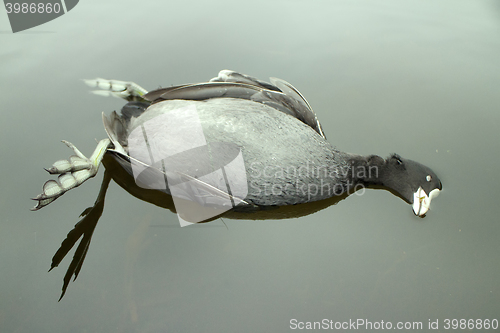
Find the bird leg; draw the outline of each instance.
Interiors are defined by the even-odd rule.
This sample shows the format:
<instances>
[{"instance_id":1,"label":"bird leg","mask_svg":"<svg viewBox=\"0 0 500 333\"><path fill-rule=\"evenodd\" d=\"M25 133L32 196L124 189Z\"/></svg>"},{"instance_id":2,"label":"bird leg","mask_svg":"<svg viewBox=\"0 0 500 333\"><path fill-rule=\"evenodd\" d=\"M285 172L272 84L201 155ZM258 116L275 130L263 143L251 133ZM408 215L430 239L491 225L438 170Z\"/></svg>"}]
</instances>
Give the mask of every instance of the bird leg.
<instances>
[{"instance_id":1,"label":"bird leg","mask_svg":"<svg viewBox=\"0 0 500 333\"><path fill-rule=\"evenodd\" d=\"M100 190L97 198L93 207L87 208L79 217L83 217L67 235L66 239L62 242L60 247L53 257L51 267L49 271L58 266L79 239L84 235L74 254L70 264L63 280L62 292L59 301L61 300L64 295L73 275L75 280L79 274L88 250L92 236L98 221L102 214L104 206L105 195L111 179L110 171L105 170Z\"/></svg>"},{"instance_id":2,"label":"bird leg","mask_svg":"<svg viewBox=\"0 0 500 333\"><path fill-rule=\"evenodd\" d=\"M80 185L87 180L96 175L100 164L107 149L110 145L110 139L103 139L98 144L94 152L90 158L85 157L74 145L67 141L62 141L77 154L72 156L67 160L60 160L54 163L50 169L45 169L51 174L59 174L58 181L54 180L47 181L43 186L43 193L32 199L38 202L36 206L30 210L36 211L46 206L54 201L66 192Z\"/></svg>"}]
</instances>

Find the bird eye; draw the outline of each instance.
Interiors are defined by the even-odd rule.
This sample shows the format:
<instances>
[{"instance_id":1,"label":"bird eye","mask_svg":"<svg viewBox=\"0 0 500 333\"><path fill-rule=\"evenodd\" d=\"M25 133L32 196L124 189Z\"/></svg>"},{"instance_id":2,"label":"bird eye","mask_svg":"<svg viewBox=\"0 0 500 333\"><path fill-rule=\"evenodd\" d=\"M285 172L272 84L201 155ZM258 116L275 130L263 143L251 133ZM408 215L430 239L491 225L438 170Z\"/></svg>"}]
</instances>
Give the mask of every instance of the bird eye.
<instances>
[{"instance_id":1,"label":"bird eye","mask_svg":"<svg viewBox=\"0 0 500 333\"><path fill-rule=\"evenodd\" d=\"M429 183L430 182L432 178L429 174L428 176L427 174L426 179Z\"/></svg>"}]
</instances>

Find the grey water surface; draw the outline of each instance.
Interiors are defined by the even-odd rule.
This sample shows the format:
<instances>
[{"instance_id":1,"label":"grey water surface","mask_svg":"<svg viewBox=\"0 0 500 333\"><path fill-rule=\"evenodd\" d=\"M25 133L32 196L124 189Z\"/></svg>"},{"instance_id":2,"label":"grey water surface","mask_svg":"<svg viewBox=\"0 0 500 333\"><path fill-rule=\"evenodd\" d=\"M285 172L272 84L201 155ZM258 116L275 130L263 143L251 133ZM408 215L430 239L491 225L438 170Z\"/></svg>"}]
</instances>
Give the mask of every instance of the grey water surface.
<instances>
[{"instance_id":1,"label":"grey water surface","mask_svg":"<svg viewBox=\"0 0 500 333\"><path fill-rule=\"evenodd\" d=\"M0 332L288 332L298 323L330 321L334 324L362 320L378 323L422 323L422 331L429 331L429 323L438 321L439 331L446 331L445 319L500 319L500 225L498 215L500 96L500 4L496 1L365 0L347 1L108 1L84 0L67 14L43 25L13 35L5 11L0 11L1 186L0 253ZM266 80L270 76L283 78L297 87L316 111L329 141L342 151L385 156L395 152L429 166L440 176L444 188L424 220L414 216L410 205L386 191L369 190L316 213L297 219L256 221L223 219L206 225L180 228L175 214L132 197L117 185L111 183L102 217L96 229L82 271L61 302L57 302L72 254L48 274L52 256L83 210L95 202L103 172L36 213L28 211L49 175L42 168L73 154L60 140L69 140L88 156L105 135L100 116L121 108L123 100L92 95L80 79L105 78L134 81L147 89L208 80L227 68Z\"/></svg>"}]
</instances>

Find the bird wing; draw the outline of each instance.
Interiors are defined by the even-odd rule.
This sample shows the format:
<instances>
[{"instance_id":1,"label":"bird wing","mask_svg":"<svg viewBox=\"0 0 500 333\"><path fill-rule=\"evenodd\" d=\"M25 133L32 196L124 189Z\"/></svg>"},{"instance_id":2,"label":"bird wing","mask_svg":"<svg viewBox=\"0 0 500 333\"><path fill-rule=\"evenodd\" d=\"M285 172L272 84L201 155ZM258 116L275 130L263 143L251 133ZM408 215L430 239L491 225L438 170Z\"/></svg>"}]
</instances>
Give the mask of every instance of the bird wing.
<instances>
[{"instance_id":1,"label":"bird wing","mask_svg":"<svg viewBox=\"0 0 500 333\"><path fill-rule=\"evenodd\" d=\"M273 84L265 82L249 76L228 70L222 70L218 76L205 83L191 84L158 89L150 92L142 97L153 103L160 102L166 100L180 99L189 100L205 100L213 98L237 98L250 100L267 105L296 118L312 128L320 135L325 138L320 124L314 112L307 101L299 91L289 83L283 80L275 78L270 78Z\"/></svg>"}]
</instances>

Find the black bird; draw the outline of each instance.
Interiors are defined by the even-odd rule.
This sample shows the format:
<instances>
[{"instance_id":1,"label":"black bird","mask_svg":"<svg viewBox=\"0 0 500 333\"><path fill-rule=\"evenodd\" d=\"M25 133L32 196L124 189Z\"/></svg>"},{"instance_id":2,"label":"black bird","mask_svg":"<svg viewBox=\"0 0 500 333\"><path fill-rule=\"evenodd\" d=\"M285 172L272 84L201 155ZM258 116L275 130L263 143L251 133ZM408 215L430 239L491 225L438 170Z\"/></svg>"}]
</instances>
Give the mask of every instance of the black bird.
<instances>
[{"instance_id":1,"label":"black bird","mask_svg":"<svg viewBox=\"0 0 500 333\"><path fill-rule=\"evenodd\" d=\"M384 159L376 155L362 156L339 151L327 141L315 113L300 92L284 80L272 78L269 83L232 71L224 70L209 82L168 87L148 92L135 83L104 79L84 80L87 84L99 88L95 93L107 96L121 97L129 101L122 109L120 115L115 112L102 118L109 138L101 140L91 157L87 158L71 143L64 141L76 154L69 159L57 161L47 172L59 175L58 181L50 180L43 185L43 193L33 199L39 202L32 210L37 210L51 203L67 191L78 186L96 174L102 161L106 169L96 204L82 213L83 218L68 235L53 258L51 269L57 266L82 235L83 236L64 279L62 298L72 276L77 277L86 255L95 226L103 211L105 194L111 179L138 198L177 212L182 225L213 220L222 214L234 218L284 218L303 215L322 209L358 190L366 187L387 189L411 205L416 216L423 217L428 212L432 198L438 195L442 187L441 181L431 169L419 163L394 154Z\"/></svg>"}]
</instances>

